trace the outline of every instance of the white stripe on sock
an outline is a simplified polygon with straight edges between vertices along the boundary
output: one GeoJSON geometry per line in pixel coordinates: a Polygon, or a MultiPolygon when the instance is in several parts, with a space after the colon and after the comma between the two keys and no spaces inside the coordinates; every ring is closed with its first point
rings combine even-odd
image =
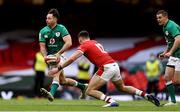
{"type": "Polygon", "coordinates": [[[55,80],[51,83],[54,84],[58,84],[59,86],[59,82],[55,80]]]}
{"type": "Polygon", "coordinates": [[[167,83],[166,81],[166,86],[170,85],[171,83],[172,85],[172,81],[168,81],[167,83]]]}
{"type": "Polygon", "coordinates": [[[104,100],[105,99],[105,95],[103,93],[100,98],[100,100],[104,100]]]}
{"type": "Polygon", "coordinates": [[[136,89],[135,93],[136,95],[141,96],[141,95],[143,91],[136,89]]]}

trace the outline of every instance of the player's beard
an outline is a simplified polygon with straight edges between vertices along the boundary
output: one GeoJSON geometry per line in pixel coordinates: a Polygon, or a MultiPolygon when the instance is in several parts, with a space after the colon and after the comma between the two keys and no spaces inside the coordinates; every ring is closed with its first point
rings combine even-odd
{"type": "Polygon", "coordinates": [[[47,24],[50,28],[54,28],[57,24],[58,23],[54,23],[48,24],[47,22],[47,24]]]}

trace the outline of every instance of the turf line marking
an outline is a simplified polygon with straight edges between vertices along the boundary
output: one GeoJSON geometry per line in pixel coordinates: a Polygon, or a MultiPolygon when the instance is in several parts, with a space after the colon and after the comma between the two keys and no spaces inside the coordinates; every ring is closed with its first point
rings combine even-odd
{"type": "MultiPolygon", "coordinates": [[[[156,112],[154,111],[0,111],[1,112],[156,112]]],[[[164,111],[167,112],[180,112],[180,111],[164,111]]],[[[165,112],[163,111],[155,111],[158,112],[165,112]]]]}

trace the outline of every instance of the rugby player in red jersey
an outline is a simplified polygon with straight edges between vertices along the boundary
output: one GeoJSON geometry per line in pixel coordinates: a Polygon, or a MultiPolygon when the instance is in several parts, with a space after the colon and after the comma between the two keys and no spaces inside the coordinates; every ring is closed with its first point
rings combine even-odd
{"type": "Polygon", "coordinates": [[[53,68],[50,72],[49,70],[49,75],[53,76],[56,73],[60,70],[69,65],[73,62],[78,58],[83,55],[87,57],[95,66],[99,67],[98,71],[95,74],[90,81],[90,82],[86,90],[86,95],[88,95],[97,98],[97,99],[105,101],[107,104],[102,107],[112,107],[119,106],[119,105],[115,100],[108,96],[107,96],[100,91],[98,91],[98,89],[109,81],[111,80],[118,90],[131,94],[134,94],[140,96],[156,105],[157,106],[161,105],[160,104],[159,100],[154,97],[153,95],[147,94],[144,92],[138,89],[131,86],[125,86],[123,82],[122,78],[120,74],[119,66],[118,65],[107,52],[106,52],[101,44],[94,40],[90,40],[89,33],[86,31],[81,31],[78,35],[78,37],[80,45],[76,51],[62,64],[59,64],[57,68],[53,68]]]}

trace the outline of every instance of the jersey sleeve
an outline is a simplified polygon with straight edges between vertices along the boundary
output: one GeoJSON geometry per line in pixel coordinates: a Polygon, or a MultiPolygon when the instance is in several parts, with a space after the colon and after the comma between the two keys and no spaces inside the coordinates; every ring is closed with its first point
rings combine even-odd
{"type": "Polygon", "coordinates": [[[69,33],[65,26],[62,26],[62,32],[61,33],[62,37],[67,36],[65,35],[69,35],[69,33]]]}
{"type": "Polygon", "coordinates": [[[39,33],[39,42],[45,42],[45,39],[41,30],[39,33]]]}
{"type": "Polygon", "coordinates": [[[175,25],[171,25],[168,29],[168,30],[174,38],[178,35],[180,35],[180,28],[175,25]]]}
{"type": "Polygon", "coordinates": [[[81,45],[76,49],[78,50],[84,53],[85,53],[85,52],[87,49],[87,45],[83,44],[81,45]]]}

